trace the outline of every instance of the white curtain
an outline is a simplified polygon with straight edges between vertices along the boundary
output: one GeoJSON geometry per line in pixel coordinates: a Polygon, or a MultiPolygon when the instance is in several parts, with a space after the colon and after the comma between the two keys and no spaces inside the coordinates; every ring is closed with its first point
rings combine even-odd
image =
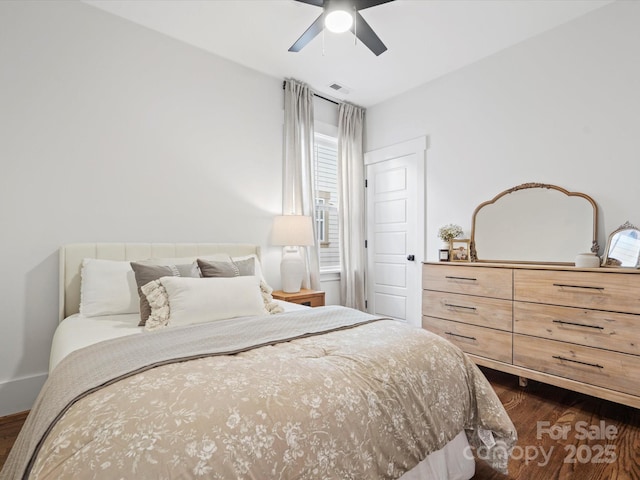
{"type": "MultiPolygon", "coordinates": [[[[313,92],[304,84],[288,78],[285,82],[284,103],[284,143],[283,214],[307,215],[315,219],[314,177],[313,161],[314,145],[314,131],[313,92]]],[[[302,287],[320,290],[319,273],[319,265],[317,245],[300,248],[307,270],[302,287]]],[[[315,220],[312,222],[314,230],[314,238],[317,238],[315,220]]]]}
{"type": "Polygon", "coordinates": [[[366,257],[364,245],[365,237],[365,204],[363,139],[364,109],[353,105],[342,103],[339,108],[338,139],[338,172],[339,194],[339,222],[341,269],[341,303],[346,306],[365,311],[365,275],[366,257]]]}

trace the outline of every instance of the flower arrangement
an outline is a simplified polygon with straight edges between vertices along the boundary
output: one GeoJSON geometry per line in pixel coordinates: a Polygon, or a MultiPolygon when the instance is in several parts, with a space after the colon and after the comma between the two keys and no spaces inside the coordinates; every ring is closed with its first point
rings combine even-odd
{"type": "Polygon", "coordinates": [[[438,236],[441,240],[445,242],[449,242],[453,239],[461,236],[463,233],[462,227],[458,225],[454,224],[449,224],[440,228],[438,232],[438,236]]]}

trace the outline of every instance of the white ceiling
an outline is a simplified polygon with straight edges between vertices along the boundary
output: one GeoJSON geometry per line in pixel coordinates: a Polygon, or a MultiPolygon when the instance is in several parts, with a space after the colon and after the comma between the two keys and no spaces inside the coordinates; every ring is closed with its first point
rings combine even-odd
{"type": "Polygon", "coordinates": [[[349,32],[342,34],[325,33],[323,55],[323,34],[318,36],[299,53],[287,52],[289,48],[321,12],[321,8],[291,0],[82,0],[91,5],[269,75],[279,78],[294,78],[307,83],[319,93],[367,107],[385,100],[571,20],[607,4],[614,0],[398,0],[361,11],[362,15],[389,49],[377,58],[349,32]],[[347,87],[351,93],[341,94],[328,87],[334,82],[347,87]]]}

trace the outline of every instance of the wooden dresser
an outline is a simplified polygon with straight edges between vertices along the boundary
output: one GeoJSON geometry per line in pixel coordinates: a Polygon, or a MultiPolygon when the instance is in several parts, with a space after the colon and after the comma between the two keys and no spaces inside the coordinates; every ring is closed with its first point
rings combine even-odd
{"type": "Polygon", "coordinates": [[[423,264],[423,289],[422,326],[446,338],[469,354],[477,364],[639,408],[640,404],[640,270],[612,268],[581,269],[569,266],[550,266],[476,263],[456,264],[443,262],[423,264]]]}

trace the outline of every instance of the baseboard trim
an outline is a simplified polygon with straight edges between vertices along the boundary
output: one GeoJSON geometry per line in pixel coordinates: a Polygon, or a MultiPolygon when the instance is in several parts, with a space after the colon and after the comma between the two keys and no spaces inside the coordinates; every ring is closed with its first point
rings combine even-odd
{"type": "Polygon", "coordinates": [[[40,374],[16,379],[0,383],[0,417],[8,416],[30,410],[47,378],[47,373],[40,374]]]}

